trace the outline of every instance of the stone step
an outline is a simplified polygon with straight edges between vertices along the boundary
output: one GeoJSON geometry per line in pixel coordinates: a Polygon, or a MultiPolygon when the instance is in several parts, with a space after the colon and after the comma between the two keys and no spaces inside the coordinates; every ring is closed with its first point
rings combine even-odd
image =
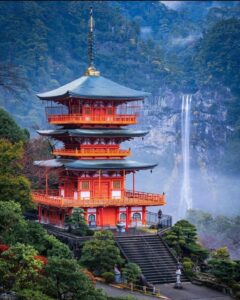
{"type": "MultiPolygon", "coordinates": [[[[177,261],[173,255],[160,237],[156,235],[144,235],[143,237],[141,236],[116,237],[117,242],[121,250],[122,249],[128,261],[133,262],[138,264],[141,269],[143,274],[149,282],[156,284],[157,283],[169,283],[176,282],[176,274],[175,276],[177,261]]],[[[182,274],[182,280],[185,281],[188,279],[182,274]]]]}

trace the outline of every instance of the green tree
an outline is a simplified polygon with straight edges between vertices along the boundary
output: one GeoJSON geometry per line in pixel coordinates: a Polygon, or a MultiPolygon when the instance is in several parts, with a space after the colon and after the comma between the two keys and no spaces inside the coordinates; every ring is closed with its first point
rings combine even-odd
{"type": "Polygon", "coordinates": [[[19,204],[12,201],[4,202],[6,201],[0,201],[0,239],[5,242],[5,238],[8,237],[13,234],[13,233],[16,229],[17,228],[23,228],[25,224],[25,220],[23,218],[21,208],[19,204]]]}
{"type": "Polygon", "coordinates": [[[53,257],[49,259],[48,264],[46,268],[46,275],[48,279],[47,287],[50,293],[54,299],[66,299],[101,300],[106,300],[107,298],[99,291],[95,289],[93,285],[89,279],[81,270],[76,260],[72,259],[69,259],[53,257]]]}
{"type": "Polygon", "coordinates": [[[238,71],[238,66],[240,62],[238,45],[240,41],[240,20],[232,18],[234,19],[223,20],[219,21],[207,30],[200,42],[195,61],[198,68],[199,76],[199,80],[220,85],[223,84],[231,89],[235,94],[239,95],[240,90],[239,85],[240,79],[238,71]]]}
{"type": "Polygon", "coordinates": [[[211,273],[221,281],[227,283],[227,284],[232,283],[236,276],[236,271],[237,263],[229,259],[212,259],[208,261],[208,263],[211,267],[211,273]]]}
{"type": "Polygon", "coordinates": [[[225,246],[226,247],[222,247],[217,249],[211,254],[212,258],[217,259],[223,260],[227,260],[230,259],[230,255],[227,247],[225,246]]]}
{"type": "Polygon", "coordinates": [[[41,275],[40,276],[40,271],[43,267],[43,263],[35,258],[37,254],[36,250],[31,246],[18,243],[17,244],[9,248],[9,250],[3,252],[0,259],[0,274],[1,284],[4,286],[5,290],[10,290],[19,291],[23,289],[33,288],[38,289],[41,275]]]}
{"type": "Polygon", "coordinates": [[[16,123],[10,115],[4,109],[0,108],[0,139],[5,139],[13,143],[24,142],[26,142],[29,137],[29,134],[27,130],[22,130],[16,123]]]}
{"type": "Polygon", "coordinates": [[[82,209],[78,208],[74,208],[71,215],[69,216],[65,219],[65,223],[69,226],[69,231],[80,236],[85,236],[88,230],[88,227],[85,221],[84,216],[84,212],[82,209]]]}
{"type": "Polygon", "coordinates": [[[34,289],[34,286],[33,289],[23,289],[19,291],[18,291],[17,295],[19,300],[52,300],[54,299],[50,297],[45,294],[41,291],[34,289]]]}
{"type": "Polygon", "coordinates": [[[22,142],[17,143],[13,144],[7,140],[1,139],[0,140],[0,175],[19,175],[22,169],[21,163],[20,162],[21,157],[22,159],[23,151],[23,146],[22,142]]]}
{"type": "Polygon", "coordinates": [[[139,278],[141,274],[141,270],[139,266],[137,264],[133,263],[128,263],[124,266],[123,271],[123,276],[125,280],[129,283],[136,283],[139,278]]]}
{"type": "Polygon", "coordinates": [[[12,200],[20,204],[23,211],[24,211],[33,207],[33,205],[31,202],[31,193],[30,184],[28,180],[28,179],[23,176],[19,176],[15,177],[11,176],[2,176],[4,175],[0,176],[0,188],[1,192],[0,197],[0,201],[7,201],[12,200]]]}
{"type": "Polygon", "coordinates": [[[164,235],[164,239],[170,247],[172,247],[175,251],[178,257],[180,258],[184,256],[190,256],[196,260],[200,260],[201,261],[207,258],[208,256],[208,251],[203,248],[202,247],[202,246],[197,243],[197,232],[196,227],[185,220],[180,220],[167,232],[164,235]]]}
{"type": "Polygon", "coordinates": [[[113,238],[113,234],[109,231],[100,231],[96,232],[91,240],[85,242],[82,250],[82,254],[80,262],[89,269],[99,275],[105,272],[112,272],[114,269],[114,265],[119,263],[120,265],[123,261],[121,258],[119,249],[118,249],[113,238]]]}
{"type": "Polygon", "coordinates": [[[0,188],[1,192],[0,197],[0,201],[7,201],[12,200],[18,202],[21,206],[23,210],[27,209],[32,207],[31,198],[30,182],[23,176],[21,174],[22,166],[20,162],[23,153],[22,142],[13,144],[6,140],[0,140],[0,188]]]}

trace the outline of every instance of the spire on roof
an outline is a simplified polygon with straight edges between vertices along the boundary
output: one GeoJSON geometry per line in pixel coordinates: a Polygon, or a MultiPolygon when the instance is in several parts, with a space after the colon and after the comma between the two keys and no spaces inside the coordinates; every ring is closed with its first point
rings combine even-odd
{"type": "Polygon", "coordinates": [[[90,15],[89,24],[88,43],[88,55],[89,65],[87,70],[84,75],[87,76],[99,76],[100,74],[100,72],[95,69],[94,64],[94,27],[93,10],[91,6],[90,9],[90,15]]]}

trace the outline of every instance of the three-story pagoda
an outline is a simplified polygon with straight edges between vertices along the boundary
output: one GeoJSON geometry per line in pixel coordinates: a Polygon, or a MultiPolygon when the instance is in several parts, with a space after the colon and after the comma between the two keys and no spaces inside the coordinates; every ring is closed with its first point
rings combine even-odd
{"type": "Polygon", "coordinates": [[[125,159],[131,155],[131,149],[121,149],[121,143],[134,138],[144,136],[149,132],[125,128],[129,125],[137,124],[139,104],[149,94],[145,92],[134,90],[118,84],[101,76],[94,66],[93,61],[93,20],[91,11],[90,18],[89,43],[89,67],[84,76],[54,90],[36,95],[47,104],[46,110],[48,122],[57,126],[52,130],[39,130],[38,134],[60,141],[63,147],[52,152],[56,159],[41,161],[35,161],[35,165],[44,168],[46,173],[46,190],[33,192],[33,200],[38,206],[38,217],[40,223],[48,223],[59,226],[64,226],[65,217],[71,214],[73,208],[82,208],[85,213],[85,219],[88,224],[96,224],[97,228],[107,226],[114,227],[120,222],[124,222],[127,228],[137,224],[146,225],[146,208],[150,206],[159,206],[165,204],[165,194],[154,194],[135,191],[135,180],[134,175],[136,171],[155,168],[156,164],[148,164],[125,159]],[[58,189],[52,191],[48,187],[48,173],[54,169],[58,171],[58,189]],[[132,191],[126,190],[125,184],[126,178],[130,173],[133,177],[132,191]]]}

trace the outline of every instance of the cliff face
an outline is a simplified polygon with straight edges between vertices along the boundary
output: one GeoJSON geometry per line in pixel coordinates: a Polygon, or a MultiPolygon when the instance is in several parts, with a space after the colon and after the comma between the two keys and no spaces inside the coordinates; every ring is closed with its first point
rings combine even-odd
{"type": "MultiPolygon", "coordinates": [[[[223,188],[222,184],[224,180],[218,170],[219,164],[224,157],[224,148],[231,130],[226,121],[226,102],[232,99],[230,91],[223,87],[222,90],[205,89],[201,89],[192,95],[191,106],[190,119],[190,194],[192,198],[194,208],[213,210],[211,211],[222,213],[226,206],[226,196],[222,190],[223,188]]],[[[156,193],[164,191],[167,193],[168,204],[165,210],[177,215],[183,176],[182,135],[181,129],[182,117],[182,99],[184,95],[180,93],[174,93],[170,90],[160,91],[160,96],[152,97],[146,101],[141,119],[141,124],[151,132],[141,141],[130,143],[135,150],[138,159],[153,160],[158,161],[159,165],[150,176],[150,188],[154,188],[156,193]]],[[[139,174],[139,185],[146,189],[144,181],[145,174],[139,174]]],[[[231,201],[236,202],[234,196],[231,196],[231,201]]]]}

